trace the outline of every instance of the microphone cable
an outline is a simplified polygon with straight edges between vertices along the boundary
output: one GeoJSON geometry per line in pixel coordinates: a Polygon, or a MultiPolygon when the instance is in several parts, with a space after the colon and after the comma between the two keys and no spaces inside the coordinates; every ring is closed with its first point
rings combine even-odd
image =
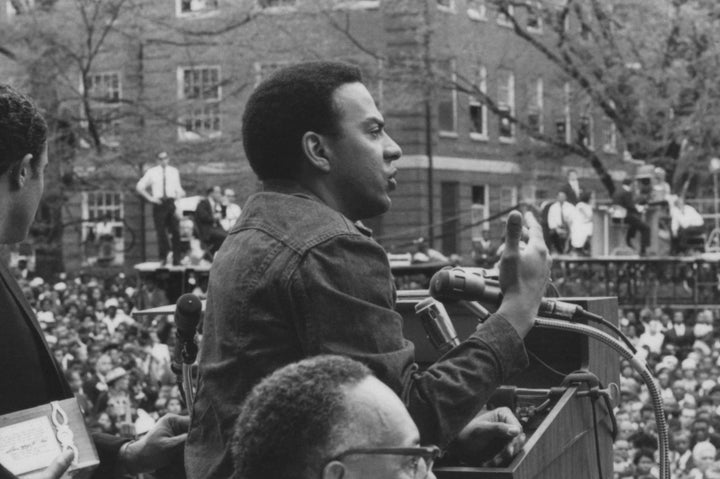
{"type": "MultiPolygon", "coordinates": [[[[614,332],[633,353],[636,354],[637,350],[626,335],[616,326],[601,316],[591,312],[579,306],[578,305],[574,315],[574,319],[583,319],[589,322],[594,322],[602,325],[614,332]]],[[[500,286],[499,281],[487,278],[484,279],[487,285],[499,288],[500,286]]],[[[552,319],[567,320],[567,319],[559,316],[555,316],[551,313],[546,315],[552,319]]],[[[552,302],[553,298],[546,301],[552,302]]]]}

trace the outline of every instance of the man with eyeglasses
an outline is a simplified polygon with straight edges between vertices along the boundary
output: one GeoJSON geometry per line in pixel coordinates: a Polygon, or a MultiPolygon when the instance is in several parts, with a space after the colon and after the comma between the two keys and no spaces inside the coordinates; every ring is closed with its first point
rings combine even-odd
{"type": "Polygon", "coordinates": [[[285,366],[263,380],[252,391],[243,405],[236,423],[233,450],[236,477],[245,479],[290,478],[335,479],[386,478],[435,479],[431,466],[441,450],[435,446],[419,447],[419,432],[399,397],[387,386],[375,377],[367,367],[345,356],[318,356],[285,366]]]}

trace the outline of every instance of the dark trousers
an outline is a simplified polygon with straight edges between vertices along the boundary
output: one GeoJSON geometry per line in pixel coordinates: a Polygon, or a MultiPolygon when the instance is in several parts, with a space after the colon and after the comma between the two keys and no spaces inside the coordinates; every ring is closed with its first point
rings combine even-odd
{"type": "Polygon", "coordinates": [[[175,214],[175,204],[173,199],[165,199],[159,204],[153,205],[153,216],[157,237],[160,260],[164,262],[172,244],[173,260],[173,264],[179,264],[181,247],[179,227],[179,222],[175,214]],[[170,240],[167,236],[170,235],[170,240]]]}
{"type": "Polygon", "coordinates": [[[219,249],[227,235],[227,233],[222,227],[218,226],[213,226],[207,231],[205,236],[203,240],[206,245],[209,252],[213,255],[219,249]]]}
{"type": "Polygon", "coordinates": [[[549,235],[549,241],[547,245],[552,251],[556,251],[557,253],[562,254],[566,253],[568,241],[568,235],[567,230],[560,232],[557,230],[550,230],[549,235]]]}
{"type": "Polygon", "coordinates": [[[626,222],[629,225],[626,236],[626,243],[632,247],[631,242],[639,230],[641,236],[640,253],[644,254],[650,243],[650,228],[639,216],[633,215],[627,215],[626,222]]]}

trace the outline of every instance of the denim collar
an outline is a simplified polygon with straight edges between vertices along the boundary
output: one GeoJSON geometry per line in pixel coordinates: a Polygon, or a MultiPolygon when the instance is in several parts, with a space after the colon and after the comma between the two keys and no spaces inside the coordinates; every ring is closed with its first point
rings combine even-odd
{"type": "MultiPolygon", "coordinates": [[[[296,196],[313,200],[321,203],[326,204],[322,199],[296,181],[287,179],[271,179],[262,182],[262,192],[271,192],[296,196]]],[[[359,220],[354,222],[355,225],[362,234],[368,237],[372,237],[373,233],[371,229],[366,226],[359,220]]]]}

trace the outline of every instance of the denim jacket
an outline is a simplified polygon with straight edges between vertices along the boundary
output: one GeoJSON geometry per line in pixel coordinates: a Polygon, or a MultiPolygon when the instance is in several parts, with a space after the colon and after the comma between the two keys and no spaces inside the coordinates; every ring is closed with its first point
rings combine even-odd
{"type": "Polygon", "coordinates": [[[522,340],[508,322],[498,315],[491,316],[473,335],[426,370],[420,372],[414,362],[414,346],[402,335],[402,318],[394,309],[396,294],[386,253],[370,236],[370,232],[295,185],[278,183],[249,198],[235,227],[231,231],[214,259],[210,275],[201,349],[199,386],[186,448],[186,467],[189,478],[226,478],[232,475],[230,445],[240,404],[255,384],[268,374],[285,365],[318,354],[341,354],[365,363],[404,400],[421,433],[422,442],[446,445],[479,410],[497,386],[528,364],[522,340]]]}

